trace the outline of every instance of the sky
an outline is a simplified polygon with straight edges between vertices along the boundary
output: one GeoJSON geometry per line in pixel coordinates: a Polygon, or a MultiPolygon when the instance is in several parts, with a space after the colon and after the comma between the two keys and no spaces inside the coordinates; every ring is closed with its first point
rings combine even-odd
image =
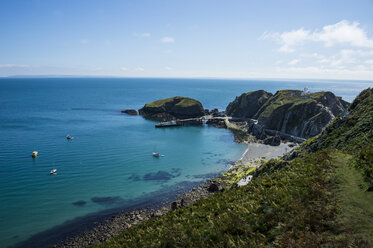
{"type": "Polygon", "coordinates": [[[236,78],[241,79],[264,78],[337,79],[373,80],[373,0],[264,0],[260,1],[236,0],[97,0],[0,0],[0,77],[19,75],[29,76],[42,75],[138,77],[207,78],[236,78]]]}

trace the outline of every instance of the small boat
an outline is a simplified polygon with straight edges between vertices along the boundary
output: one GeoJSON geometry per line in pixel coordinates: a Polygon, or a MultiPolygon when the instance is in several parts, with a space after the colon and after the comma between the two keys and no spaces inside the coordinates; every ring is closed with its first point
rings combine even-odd
{"type": "Polygon", "coordinates": [[[52,169],[50,172],[50,174],[56,175],[57,173],[57,169],[52,169]]]}
{"type": "Polygon", "coordinates": [[[31,156],[34,158],[36,158],[38,155],[38,151],[33,151],[31,156]]]}
{"type": "Polygon", "coordinates": [[[159,158],[161,156],[160,153],[153,152],[153,156],[159,158]]]}
{"type": "Polygon", "coordinates": [[[181,126],[181,124],[175,121],[169,121],[167,122],[163,122],[156,124],[155,125],[156,128],[169,127],[181,126]]]}
{"type": "Polygon", "coordinates": [[[75,137],[73,137],[69,135],[68,135],[65,137],[69,140],[71,140],[75,137]]]}

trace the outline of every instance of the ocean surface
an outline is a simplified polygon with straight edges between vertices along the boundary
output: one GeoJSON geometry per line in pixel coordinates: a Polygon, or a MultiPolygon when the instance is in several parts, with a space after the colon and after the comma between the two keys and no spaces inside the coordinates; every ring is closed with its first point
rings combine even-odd
{"type": "Polygon", "coordinates": [[[129,116],[119,112],[124,109],[138,109],[150,101],[180,95],[194,98],[200,100],[205,108],[224,110],[228,103],[241,93],[262,88],[273,93],[281,89],[303,89],[306,85],[311,92],[323,90],[331,91],[350,102],[362,89],[373,86],[372,82],[356,81],[217,80],[187,79],[134,79],[112,78],[4,78],[0,80],[0,247],[6,247],[26,240],[35,235],[67,222],[77,220],[83,216],[92,216],[115,209],[125,208],[139,201],[150,203],[159,192],[167,193],[186,182],[198,182],[228,168],[229,163],[241,157],[246,145],[234,143],[232,133],[227,130],[204,126],[200,127],[183,127],[159,129],[154,128],[155,122],[144,119],[140,116],[129,116]],[[154,158],[151,153],[155,151],[166,156],[159,158],[154,158]],[[30,158],[33,150],[40,151],[36,159],[30,158]],[[57,175],[49,175],[51,169],[57,169],[57,175]],[[66,138],[67,133],[74,137],[70,142],[66,138]]]}

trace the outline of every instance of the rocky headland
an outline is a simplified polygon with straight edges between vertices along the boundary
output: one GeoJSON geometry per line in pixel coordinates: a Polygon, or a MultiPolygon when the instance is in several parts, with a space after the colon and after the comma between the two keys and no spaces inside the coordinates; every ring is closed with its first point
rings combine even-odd
{"type": "MultiPolygon", "coordinates": [[[[226,110],[226,114],[233,117],[230,123],[234,123],[235,129],[240,129],[243,135],[250,134],[265,144],[275,145],[279,145],[282,140],[288,140],[300,143],[306,139],[317,135],[337,116],[341,114],[346,115],[349,103],[336,96],[331,92],[320,92],[310,93],[306,91],[292,90],[283,90],[277,91],[274,95],[263,90],[259,90],[242,94],[227,106],[226,110]]],[[[215,121],[214,126],[230,127],[225,123],[215,121]]]]}
{"type": "Polygon", "coordinates": [[[184,97],[177,96],[175,97],[169,98],[155,101],[150,103],[145,104],[143,108],[139,109],[139,114],[146,118],[161,120],[166,120],[183,119],[200,117],[204,115],[205,111],[201,103],[195,99],[184,97]]]}

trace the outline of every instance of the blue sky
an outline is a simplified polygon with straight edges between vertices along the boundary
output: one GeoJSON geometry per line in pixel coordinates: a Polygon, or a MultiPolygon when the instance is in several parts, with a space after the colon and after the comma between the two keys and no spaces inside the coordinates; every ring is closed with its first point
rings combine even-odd
{"type": "Polygon", "coordinates": [[[157,1],[127,0],[116,1],[74,0],[68,1],[58,0],[0,0],[0,76],[21,75],[73,75],[139,77],[191,77],[236,78],[280,78],[373,79],[373,0],[336,1],[314,0],[263,1],[213,0],[161,0],[157,1]]]}

